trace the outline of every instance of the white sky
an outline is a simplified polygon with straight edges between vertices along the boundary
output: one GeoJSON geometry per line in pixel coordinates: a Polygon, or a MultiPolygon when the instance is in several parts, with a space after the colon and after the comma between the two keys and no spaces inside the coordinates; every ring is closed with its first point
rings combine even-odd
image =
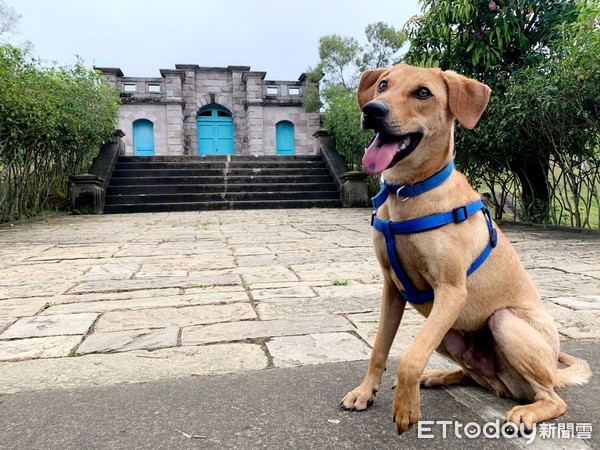
{"type": "Polygon", "coordinates": [[[417,0],[302,0],[298,1],[252,0],[4,0],[22,15],[19,24],[19,34],[13,42],[27,40],[33,42],[35,55],[47,60],[70,65],[75,62],[75,55],[80,55],[87,66],[120,67],[125,76],[158,76],[161,68],[174,68],[175,64],[193,64],[222,67],[233,65],[251,66],[253,71],[267,71],[267,80],[296,80],[307,68],[318,61],[318,39],[325,35],[334,34],[356,37],[361,43],[365,41],[364,30],[367,24],[383,21],[400,29],[410,17],[421,12],[417,0]]]}

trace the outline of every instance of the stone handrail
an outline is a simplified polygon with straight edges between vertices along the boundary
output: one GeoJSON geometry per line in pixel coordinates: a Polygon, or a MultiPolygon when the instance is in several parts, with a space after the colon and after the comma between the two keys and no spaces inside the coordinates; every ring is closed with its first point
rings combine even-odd
{"type": "Polygon", "coordinates": [[[125,147],[123,139],[124,133],[120,130],[116,130],[112,138],[104,144],[103,144],[88,173],[73,175],[69,177],[70,181],[69,198],[71,211],[78,214],[102,214],[104,209],[106,190],[119,155],[123,155],[125,151],[125,147]]]}
{"type": "Polygon", "coordinates": [[[333,138],[324,130],[320,130],[313,134],[317,141],[318,150],[322,154],[328,168],[338,186],[343,206],[346,207],[368,207],[370,203],[369,198],[367,180],[367,174],[359,171],[348,171],[346,165],[336,149],[333,138]]]}

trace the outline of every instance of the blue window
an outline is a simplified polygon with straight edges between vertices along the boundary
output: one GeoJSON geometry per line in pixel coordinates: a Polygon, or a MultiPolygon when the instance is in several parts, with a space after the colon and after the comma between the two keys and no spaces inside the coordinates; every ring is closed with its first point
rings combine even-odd
{"type": "Polygon", "coordinates": [[[133,137],[134,155],[139,156],[154,156],[154,126],[152,122],[146,119],[138,119],[133,124],[133,137]]]}
{"type": "Polygon", "coordinates": [[[277,155],[294,155],[294,126],[292,122],[288,121],[281,121],[276,124],[276,145],[277,155]]]}

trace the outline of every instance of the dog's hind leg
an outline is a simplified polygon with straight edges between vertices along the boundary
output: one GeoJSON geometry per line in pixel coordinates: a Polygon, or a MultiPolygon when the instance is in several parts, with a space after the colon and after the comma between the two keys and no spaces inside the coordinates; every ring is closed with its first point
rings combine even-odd
{"type": "Polygon", "coordinates": [[[397,288],[388,277],[384,277],[384,283],[382,295],[381,312],[378,329],[367,372],[361,384],[355,389],[347,393],[339,406],[348,410],[363,410],[373,403],[374,397],[380,386],[382,375],[385,370],[387,357],[401,320],[405,308],[406,302],[401,296],[397,288]]]}
{"type": "Polygon", "coordinates": [[[497,375],[504,383],[514,398],[520,400],[527,400],[532,403],[514,407],[507,413],[506,420],[518,426],[522,424],[528,429],[532,429],[533,424],[541,421],[553,419],[563,414],[567,408],[566,403],[554,392],[558,355],[558,337],[551,321],[537,321],[534,326],[530,322],[511,310],[506,308],[498,310],[489,318],[488,323],[494,339],[497,358],[497,375]]]}

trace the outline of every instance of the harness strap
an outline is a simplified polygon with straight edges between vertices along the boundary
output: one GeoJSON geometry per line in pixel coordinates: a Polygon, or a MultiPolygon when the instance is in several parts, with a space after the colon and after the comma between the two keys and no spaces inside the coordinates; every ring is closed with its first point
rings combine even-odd
{"type": "Polygon", "coordinates": [[[395,246],[394,234],[408,234],[429,231],[453,223],[462,223],[472,215],[480,211],[484,214],[489,232],[489,241],[483,251],[467,270],[467,276],[471,275],[483,264],[490,254],[492,249],[497,245],[497,232],[493,226],[490,212],[479,199],[464,206],[445,212],[406,221],[394,222],[377,218],[375,211],[372,216],[372,226],[384,234],[388,258],[392,268],[405,290],[400,292],[405,300],[415,304],[425,303],[434,299],[434,293],[433,289],[422,291],[417,290],[399,262],[395,246]]]}
{"type": "Polygon", "coordinates": [[[450,162],[442,170],[425,180],[409,185],[399,185],[389,184],[382,180],[381,185],[381,190],[372,199],[372,203],[376,209],[383,205],[388,196],[389,192],[404,200],[421,194],[436,188],[448,179],[454,170],[454,164],[452,159],[450,162]]]}
{"type": "MultiPolygon", "coordinates": [[[[460,223],[466,220],[475,213],[485,208],[482,201],[479,199],[466,205],[447,212],[439,213],[427,216],[409,220],[396,222],[391,222],[391,228],[392,234],[405,234],[422,232],[435,229],[451,223],[460,223]]],[[[382,222],[389,222],[376,218],[376,210],[372,215],[372,220],[371,225],[379,231],[383,231],[380,228],[382,222]]]]}

